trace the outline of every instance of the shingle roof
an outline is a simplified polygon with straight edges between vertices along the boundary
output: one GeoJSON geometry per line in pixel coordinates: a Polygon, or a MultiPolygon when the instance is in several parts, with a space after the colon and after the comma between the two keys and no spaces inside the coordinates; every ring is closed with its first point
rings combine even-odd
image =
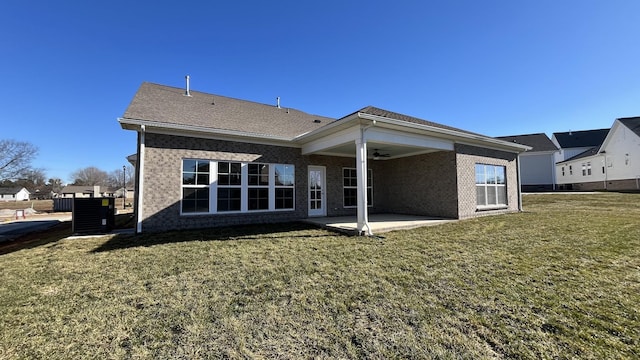
{"type": "Polygon", "coordinates": [[[0,195],[14,195],[16,194],[24,188],[19,186],[18,186],[16,187],[0,187],[0,195]]]}
{"type": "Polygon", "coordinates": [[[632,117],[628,118],[622,118],[618,119],[621,123],[627,127],[637,135],[640,136],[640,117],[632,117]]]}
{"type": "Polygon", "coordinates": [[[331,118],[314,115],[290,108],[279,108],[273,105],[269,105],[195,91],[190,92],[191,96],[185,96],[184,89],[144,82],[140,87],[124,114],[123,118],[152,121],[161,123],[182,125],[212,129],[227,130],[269,137],[277,137],[292,138],[298,135],[314,130],[336,120],[331,118]]]}
{"type": "MultiPolygon", "coordinates": [[[[388,118],[422,125],[426,125],[442,129],[450,130],[470,134],[485,136],[485,135],[480,134],[445,125],[402,114],[386,110],[372,106],[367,106],[354,113],[365,113],[371,115],[379,116],[388,118]]],[[[351,114],[339,119],[339,120],[343,119],[351,115],[351,114]]]]}
{"type": "Polygon", "coordinates": [[[598,153],[600,146],[596,146],[589,149],[570,158],[563,161],[557,163],[563,163],[576,160],[587,157],[595,155],[598,153]]]}
{"type": "Polygon", "coordinates": [[[542,133],[535,134],[517,135],[510,136],[506,136],[496,137],[499,139],[520,144],[525,145],[532,147],[532,151],[531,149],[530,152],[543,151],[554,151],[558,150],[557,146],[550,140],[546,134],[542,133]]]}
{"type": "Polygon", "coordinates": [[[553,134],[560,145],[561,148],[572,148],[587,147],[600,146],[606,137],[610,129],[599,129],[597,130],[576,131],[557,133],[553,134]]]}
{"type": "MultiPolygon", "coordinates": [[[[94,191],[94,187],[90,185],[89,186],[75,185],[68,185],[70,186],[66,186],[59,192],[64,194],[73,193],[93,193],[94,191]]],[[[110,192],[111,190],[107,187],[102,186],[98,188],[100,192],[110,192]]]]}

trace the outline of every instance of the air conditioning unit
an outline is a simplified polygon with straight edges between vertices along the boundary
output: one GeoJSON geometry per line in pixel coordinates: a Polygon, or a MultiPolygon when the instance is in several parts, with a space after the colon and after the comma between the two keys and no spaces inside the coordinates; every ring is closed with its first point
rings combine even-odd
{"type": "Polygon", "coordinates": [[[72,230],[74,234],[103,234],[108,233],[113,230],[115,223],[115,198],[111,197],[106,197],[102,198],[76,198],[73,200],[72,215],[72,230]]]}

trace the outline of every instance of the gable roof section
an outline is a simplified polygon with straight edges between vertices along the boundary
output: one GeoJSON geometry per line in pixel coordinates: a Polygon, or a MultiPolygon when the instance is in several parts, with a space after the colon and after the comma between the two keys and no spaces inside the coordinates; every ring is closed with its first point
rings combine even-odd
{"type": "Polygon", "coordinates": [[[441,124],[399,113],[390,111],[372,106],[367,106],[355,112],[338,120],[342,120],[354,114],[359,113],[372,115],[406,122],[421,125],[425,125],[446,130],[456,131],[463,133],[484,136],[484,135],[471,132],[457,128],[441,124]]]}
{"type": "Polygon", "coordinates": [[[575,131],[556,133],[553,134],[561,148],[570,148],[589,147],[600,146],[606,137],[610,129],[599,129],[597,130],[575,131]]]}
{"type": "MultiPolygon", "coordinates": [[[[59,192],[65,194],[73,193],[77,193],[92,194],[94,191],[94,186],[89,185],[85,186],[81,185],[67,185],[59,192]]],[[[107,187],[103,186],[99,186],[99,192],[111,192],[111,189],[107,187]]]]}
{"type": "Polygon", "coordinates": [[[533,149],[528,152],[558,151],[558,147],[548,138],[546,134],[542,133],[535,134],[518,135],[497,137],[499,139],[506,141],[529,146],[533,149]]]}
{"type": "Polygon", "coordinates": [[[619,121],[633,132],[638,136],[640,137],[640,117],[632,117],[628,118],[622,118],[618,119],[619,121]]]}
{"type": "Polygon", "coordinates": [[[568,162],[578,160],[582,158],[590,157],[595,155],[599,153],[599,146],[595,146],[595,147],[590,148],[581,153],[578,154],[570,158],[563,161],[558,162],[557,164],[567,163],[568,162]]]}
{"type": "Polygon", "coordinates": [[[267,138],[290,139],[300,134],[311,131],[335,120],[331,118],[313,115],[290,108],[279,108],[275,106],[194,91],[190,91],[191,96],[185,96],[184,89],[144,82],[140,87],[124,114],[121,123],[129,123],[152,124],[159,127],[178,128],[186,130],[218,132],[229,132],[267,138]]]}
{"type": "Polygon", "coordinates": [[[23,189],[24,189],[29,193],[30,193],[26,188],[18,186],[14,186],[16,187],[0,187],[0,195],[15,195],[23,189]]]}

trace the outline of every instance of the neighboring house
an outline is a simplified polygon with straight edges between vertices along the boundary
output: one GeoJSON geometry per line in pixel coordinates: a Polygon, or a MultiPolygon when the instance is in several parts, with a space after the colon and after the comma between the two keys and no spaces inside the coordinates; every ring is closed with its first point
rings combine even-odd
{"type": "Polygon", "coordinates": [[[559,151],[555,156],[555,163],[561,162],[583,153],[595,147],[599,147],[603,142],[609,131],[609,129],[598,129],[596,130],[574,131],[553,133],[551,141],[558,147],[559,151]]]}
{"type": "Polygon", "coordinates": [[[543,133],[497,137],[499,139],[524,145],[531,147],[532,149],[524,153],[520,154],[521,183],[522,191],[526,192],[547,191],[551,191],[556,189],[555,169],[555,158],[559,151],[558,147],[543,133]]]}
{"type": "Polygon", "coordinates": [[[136,232],[157,231],[256,223],[292,221],[311,217],[334,216],[355,216],[358,232],[371,234],[368,222],[368,213],[396,213],[461,219],[483,215],[520,211],[521,201],[518,174],[518,155],[529,147],[372,107],[366,107],[336,120],[295,110],[193,91],[143,82],[119,122],[124,129],[138,132],[135,205],[136,232]]]}
{"type": "Polygon", "coordinates": [[[117,198],[121,198],[125,193],[126,195],[126,198],[134,198],[135,194],[135,188],[131,187],[132,188],[122,188],[122,187],[114,191],[113,192],[113,196],[117,198]]]}
{"type": "Polygon", "coordinates": [[[114,191],[106,187],[96,186],[69,185],[64,187],[61,191],[59,197],[68,198],[76,198],[107,197],[114,197],[114,191]]]}
{"type": "Polygon", "coordinates": [[[26,201],[30,199],[30,192],[26,188],[22,187],[0,187],[0,201],[26,201]]]}
{"type": "Polygon", "coordinates": [[[562,189],[573,190],[640,190],[640,117],[616,119],[600,146],[593,147],[571,158],[557,163],[556,168],[558,183],[562,189]]]}

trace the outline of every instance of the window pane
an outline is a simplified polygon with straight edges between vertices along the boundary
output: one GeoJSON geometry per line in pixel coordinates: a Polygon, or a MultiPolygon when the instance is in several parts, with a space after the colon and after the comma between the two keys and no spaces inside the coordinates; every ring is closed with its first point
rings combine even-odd
{"type": "Polygon", "coordinates": [[[196,172],[196,160],[183,160],[183,172],[196,172]]]}
{"type": "Polygon", "coordinates": [[[275,208],[278,209],[289,209],[293,208],[293,188],[277,188],[275,192],[276,201],[275,208]]]}
{"type": "Polygon", "coordinates": [[[196,181],[196,174],[194,173],[183,173],[183,184],[186,185],[195,185],[196,181]]]}
{"type": "Polygon", "coordinates": [[[505,184],[506,182],[505,171],[505,167],[503,166],[496,166],[495,169],[496,179],[496,183],[499,184],[505,184]]]}
{"type": "Polygon", "coordinates": [[[264,210],[268,209],[268,188],[248,188],[248,210],[264,210]]]}
{"type": "Polygon", "coordinates": [[[183,191],[182,212],[209,212],[209,188],[185,188],[183,191]]]}
{"type": "Polygon", "coordinates": [[[484,165],[480,164],[476,164],[475,169],[476,180],[476,184],[484,184],[486,183],[485,170],[484,165]]]}
{"type": "Polygon", "coordinates": [[[486,205],[486,196],[485,191],[486,187],[484,186],[478,186],[476,187],[477,191],[477,205],[482,206],[482,205],[486,205]]]}
{"type": "Polygon", "coordinates": [[[240,204],[240,200],[241,192],[239,188],[218,188],[218,211],[238,211],[241,209],[240,204]]]}
{"type": "Polygon", "coordinates": [[[497,199],[496,186],[487,186],[487,205],[496,205],[497,203],[497,199]]]}
{"type": "Polygon", "coordinates": [[[220,174],[225,173],[229,173],[229,163],[227,162],[219,162],[218,165],[218,173],[220,174]]]}
{"type": "Polygon", "coordinates": [[[497,187],[498,200],[498,204],[505,205],[507,204],[506,193],[506,186],[501,186],[497,187]]]}
{"type": "Polygon", "coordinates": [[[209,174],[198,174],[197,177],[197,184],[200,185],[208,185],[209,183],[209,174]]]}
{"type": "Polygon", "coordinates": [[[343,195],[344,201],[344,206],[357,206],[357,189],[351,188],[345,188],[343,191],[344,197],[343,195]]]}
{"type": "Polygon", "coordinates": [[[487,165],[485,166],[486,176],[486,183],[489,184],[495,184],[496,182],[495,166],[487,165]]]}
{"type": "Polygon", "coordinates": [[[199,160],[201,161],[197,161],[197,166],[198,170],[197,171],[202,173],[203,172],[209,173],[209,161],[205,161],[199,160]]]}

